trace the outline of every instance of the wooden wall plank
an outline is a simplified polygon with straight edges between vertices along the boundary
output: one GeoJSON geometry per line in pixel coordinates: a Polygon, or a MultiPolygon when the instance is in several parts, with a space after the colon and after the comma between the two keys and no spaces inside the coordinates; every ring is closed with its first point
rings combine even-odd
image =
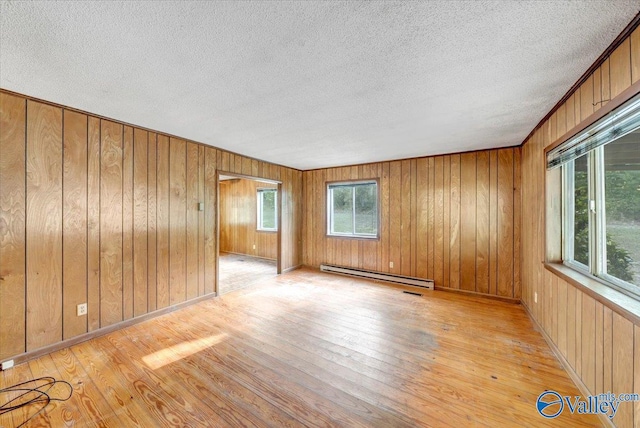
{"type": "Polygon", "coordinates": [[[25,352],[26,332],[25,317],[25,227],[26,205],[25,186],[26,172],[25,168],[26,140],[26,101],[22,98],[0,92],[0,223],[2,230],[0,237],[0,275],[2,282],[0,289],[0,300],[2,307],[0,314],[0,360],[25,352]]]}
{"type": "Polygon", "coordinates": [[[596,345],[595,341],[596,335],[596,308],[594,299],[587,295],[583,295],[582,304],[582,348],[581,353],[582,363],[582,380],[590,391],[595,391],[596,385],[596,370],[595,365],[596,345]]]}
{"type": "Polygon", "coordinates": [[[87,190],[87,267],[88,271],[87,280],[87,301],[88,309],[87,313],[88,331],[96,331],[100,326],[100,212],[101,202],[100,204],[101,148],[101,132],[100,119],[90,116],[88,120],[88,158],[87,173],[88,177],[87,190]]]}
{"type": "Polygon", "coordinates": [[[476,197],[477,205],[476,234],[476,291],[482,293],[488,294],[490,292],[489,285],[490,242],[490,173],[490,155],[488,151],[477,152],[477,193],[476,197]]]}
{"type": "Polygon", "coordinates": [[[433,202],[434,208],[434,234],[433,238],[434,242],[434,269],[432,278],[437,286],[444,286],[444,268],[446,263],[444,257],[444,167],[444,163],[443,156],[438,156],[434,158],[434,198],[433,202]]]}
{"type": "Polygon", "coordinates": [[[564,357],[567,358],[567,310],[566,312],[567,304],[567,296],[569,284],[567,284],[563,279],[558,278],[557,303],[558,310],[557,319],[557,344],[558,348],[564,357]]]}
{"type": "Polygon", "coordinates": [[[122,260],[123,315],[123,319],[129,319],[133,317],[134,311],[133,305],[134,301],[133,272],[133,216],[134,212],[133,207],[134,203],[133,198],[133,162],[134,158],[133,147],[133,129],[125,125],[123,137],[123,149],[122,190],[122,249],[123,253],[122,260]]]}
{"type": "Polygon", "coordinates": [[[513,257],[514,233],[514,219],[513,214],[514,210],[513,197],[513,149],[500,149],[498,152],[498,245],[499,251],[497,271],[498,275],[498,295],[509,297],[513,297],[513,286],[514,282],[513,269],[514,261],[513,257]]]}
{"type": "Polygon", "coordinates": [[[134,129],[133,194],[133,306],[134,316],[139,316],[147,313],[149,300],[148,293],[149,286],[148,281],[148,257],[148,223],[149,207],[147,194],[149,189],[148,152],[149,145],[148,132],[140,129],[134,129]]]}
{"type": "MultiPolygon", "coordinates": [[[[205,212],[204,209],[198,212],[198,296],[201,296],[205,294],[204,288],[205,282],[205,230],[205,212]]],[[[198,202],[204,205],[205,197],[205,147],[199,144],[198,149],[198,202]]]]}
{"type": "MultiPolygon", "coordinates": [[[[204,249],[205,253],[205,282],[204,291],[206,295],[217,291],[217,282],[216,261],[217,253],[216,240],[217,232],[216,217],[217,202],[216,204],[217,186],[216,168],[217,162],[217,154],[216,149],[206,147],[205,150],[205,200],[205,245],[204,249]]],[[[222,157],[224,162],[225,156],[222,157]]]]}
{"type": "MultiPolygon", "coordinates": [[[[612,368],[612,392],[619,393],[629,393],[633,391],[634,383],[633,375],[634,365],[634,327],[632,323],[615,312],[613,313],[612,334],[612,347],[613,351],[612,368]]],[[[634,426],[634,417],[633,413],[634,407],[634,402],[626,402],[620,404],[614,420],[617,427],[624,428],[626,427],[631,428],[634,426]]]]}
{"type": "MultiPolygon", "coordinates": [[[[580,86],[580,121],[585,120],[588,116],[592,114],[594,110],[594,79],[592,75],[580,86]]],[[[599,87],[597,92],[600,94],[599,87]]]]}
{"type": "Polygon", "coordinates": [[[612,391],[613,385],[613,311],[605,305],[603,315],[603,370],[602,368],[603,376],[603,391],[612,391]]]}
{"type": "Polygon", "coordinates": [[[199,264],[198,251],[198,229],[199,213],[198,208],[199,196],[198,192],[199,172],[199,147],[192,143],[187,143],[186,168],[186,274],[186,300],[190,300],[198,296],[198,268],[199,264]]]}
{"type": "Polygon", "coordinates": [[[489,153],[489,238],[489,293],[493,295],[497,294],[497,260],[499,256],[498,239],[498,166],[497,150],[491,150],[489,153]]]}
{"type": "Polygon", "coordinates": [[[184,140],[170,138],[170,169],[170,196],[169,200],[170,206],[169,218],[170,266],[170,279],[169,284],[170,306],[186,301],[186,232],[187,228],[186,207],[186,144],[184,140]]]}
{"type": "Polygon", "coordinates": [[[29,100],[27,104],[26,165],[26,322],[27,352],[60,341],[62,337],[62,208],[63,201],[62,186],[62,109],[29,100]]]}
{"type": "Polygon", "coordinates": [[[476,153],[463,153],[461,156],[461,222],[460,226],[461,244],[460,274],[461,280],[461,289],[475,291],[476,289],[476,200],[477,192],[476,153]]]}
{"type": "Polygon", "coordinates": [[[600,394],[606,392],[603,388],[603,370],[604,364],[603,360],[604,354],[604,323],[603,319],[604,317],[603,304],[597,300],[595,303],[595,335],[594,339],[595,355],[594,362],[595,360],[595,387],[594,394],[600,394]]]}
{"type": "MultiPolygon", "coordinates": [[[[635,324],[634,329],[634,355],[634,388],[633,392],[640,395],[640,358],[637,356],[640,355],[640,326],[635,324]]],[[[634,427],[640,427],[640,399],[634,403],[634,427]]],[[[636,49],[640,49],[640,45],[636,49]]],[[[638,31],[634,32],[638,34],[638,31]]]]}
{"type": "Polygon", "coordinates": [[[520,300],[522,296],[522,274],[521,259],[522,253],[521,248],[522,244],[521,240],[522,230],[522,186],[521,181],[522,177],[521,164],[521,152],[520,148],[513,148],[513,155],[513,227],[512,231],[513,241],[513,297],[520,300]]]}
{"type": "Polygon", "coordinates": [[[86,115],[66,110],[63,113],[63,254],[63,288],[62,292],[63,300],[63,339],[67,339],[87,332],[87,316],[77,316],[77,305],[87,303],[87,158],[88,136],[88,119],[86,115]]]}
{"type": "Polygon", "coordinates": [[[640,27],[637,27],[632,34],[630,38],[631,69],[631,74],[632,84],[640,80],[640,27]]]}
{"type": "Polygon", "coordinates": [[[460,288],[460,211],[461,207],[460,194],[460,178],[461,172],[460,155],[451,155],[451,197],[450,201],[451,209],[450,232],[450,259],[449,263],[450,269],[450,287],[454,289],[460,288]]]}
{"type": "Polygon", "coordinates": [[[400,172],[401,176],[400,191],[401,199],[400,208],[401,214],[400,235],[400,268],[399,272],[403,275],[411,275],[411,237],[412,233],[411,214],[411,164],[410,160],[404,160],[400,162],[400,172]]]}
{"type": "Polygon", "coordinates": [[[157,235],[156,275],[157,291],[157,309],[161,309],[169,305],[169,293],[170,271],[169,262],[170,244],[169,223],[170,215],[169,202],[170,196],[169,159],[169,138],[163,135],[157,135],[157,190],[156,211],[157,221],[156,225],[157,235]]]}
{"type": "Polygon", "coordinates": [[[421,278],[427,278],[427,257],[428,221],[428,199],[427,186],[428,162],[427,158],[419,158],[417,161],[416,181],[417,181],[417,214],[416,224],[417,246],[417,258],[416,275],[421,278]]]}
{"type": "Polygon", "coordinates": [[[609,99],[613,98],[631,85],[632,78],[631,75],[631,43],[629,37],[625,41],[620,44],[610,56],[610,92],[609,99]]]}
{"type": "Polygon", "coordinates": [[[427,192],[428,194],[427,213],[427,275],[429,279],[434,279],[435,243],[435,158],[431,156],[428,160],[428,174],[427,183],[428,187],[427,192]]]}
{"type": "Polygon", "coordinates": [[[399,274],[401,271],[401,244],[402,214],[402,192],[390,190],[393,189],[401,189],[402,181],[402,165],[400,161],[390,162],[389,171],[389,231],[390,235],[389,258],[389,263],[393,263],[393,267],[389,266],[389,272],[399,274]]]}
{"type": "Polygon", "coordinates": [[[123,126],[113,122],[101,120],[101,169],[100,192],[100,327],[105,327],[123,320],[123,284],[122,280],[123,256],[123,188],[123,174],[122,170],[123,152],[123,126]]]}
{"type": "Polygon", "coordinates": [[[147,226],[148,236],[147,244],[148,246],[148,271],[147,280],[148,286],[147,291],[148,301],[147,305],[150,312],[156,310],[157,306],[157,272],[158,236],[157,199],[158,194],[157,183],[157,174],[158,170],[157,159],[157,134],[150,132],[148,136],[148,148],[147,159],[148,161],[147,172],[148,192],[147,190],[148,204],[147,226]]]}

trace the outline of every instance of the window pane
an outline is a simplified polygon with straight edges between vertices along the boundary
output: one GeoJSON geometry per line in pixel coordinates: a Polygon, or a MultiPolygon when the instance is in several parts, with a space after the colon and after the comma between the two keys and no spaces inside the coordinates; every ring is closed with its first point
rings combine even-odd
{"type": "Polygon", "coordinates": [[[608,274],[636,285],[640,285],[640,131],[636,131],[608,144],[604,148],[605,180],[606,234],[606,268],[608,274]]]}
{"type": "Polygon", "coordinates": [[[377,234],[377,197],[376,184],[355,186],[355,226],[357,234],[377,234]]]}
{"type": "Polygon", "coordinates": [[[574,161],[574,234],[573,238],[574,242],[574,250],[573,259],[585,265],[589,266],[589,222],[588,199],[588,180],[587,155],[584,155],[574,161]]]}
{"type": "Polygon", "coordinates": [[[332,189],[333,209],[333,228],[332,232],[337,233],[353,234],[353,187],[336,187],[332,189]]]}
{"type": "Polygon", "coordinates": [[[267,229],[276,229],[276,191],[262,191],[262,228],[267,229]]]}

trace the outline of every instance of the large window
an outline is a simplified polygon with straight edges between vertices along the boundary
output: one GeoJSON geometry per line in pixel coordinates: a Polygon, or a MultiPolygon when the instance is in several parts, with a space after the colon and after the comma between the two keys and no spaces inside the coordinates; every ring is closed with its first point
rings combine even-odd
{"type": "Polygon", "coordinates": [[[548,168],[562,167],[563,206],[562,249],[564,263],[576,269],[599,278],[607,284],[640,298],[640,99],[634,99],[613,112],[575,137],[548,153],[548,168]]]}
{"type": "Polygon", "coordinates": [[[257,190],[257,229],[263,231],[277,231],[277,189],[265,188],[261,188],[257,190]]]}
{"type": "Polygon", "coordinates": [[[328,211],[328,234],[334,236],[358,237],[363,238],[376,238],[378,234],[378,198],[377,181],[365,181],[363,182],[333,183],[328,185],[327,193],[328,211]]]}

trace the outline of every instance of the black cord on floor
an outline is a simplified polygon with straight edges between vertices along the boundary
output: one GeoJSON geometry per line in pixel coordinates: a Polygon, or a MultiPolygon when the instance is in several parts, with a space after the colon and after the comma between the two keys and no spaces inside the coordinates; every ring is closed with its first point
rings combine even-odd
{"type": "Polygon", "coordinates": [[[19,383],[6,388],[0,389],[0,394],[18,393],[18,395],[0,406],[0,415],[28,406],[41,404],[40,408],[26,420],[15,428],[21,427],[44,410],[49,405],[51,401],[65,401],[69,399],[73,392],[73,387],[69,382],[62,380],[56,380],[55,378],[47,376],[19,383]],[[55,397],[51,395],[52,388],[58,384],[65,384],[69,389],[69,394],[65,397],[55,397]],[[32,393],[32,397],[28,396],[32,393]]]}

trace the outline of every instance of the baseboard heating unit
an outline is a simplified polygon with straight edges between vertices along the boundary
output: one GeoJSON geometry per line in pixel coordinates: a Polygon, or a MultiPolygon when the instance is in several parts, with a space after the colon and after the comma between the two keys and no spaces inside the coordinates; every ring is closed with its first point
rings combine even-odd
{"type": "Polygon", "coordinates": [[[319,266],[321,271],[371,279],[411,286],[432,290],[434,289],[434,284],[433,280],[411,277],[387,273],[378,272],[354,268],[343,267],[332,265],[323,264],[319,266]]]}

